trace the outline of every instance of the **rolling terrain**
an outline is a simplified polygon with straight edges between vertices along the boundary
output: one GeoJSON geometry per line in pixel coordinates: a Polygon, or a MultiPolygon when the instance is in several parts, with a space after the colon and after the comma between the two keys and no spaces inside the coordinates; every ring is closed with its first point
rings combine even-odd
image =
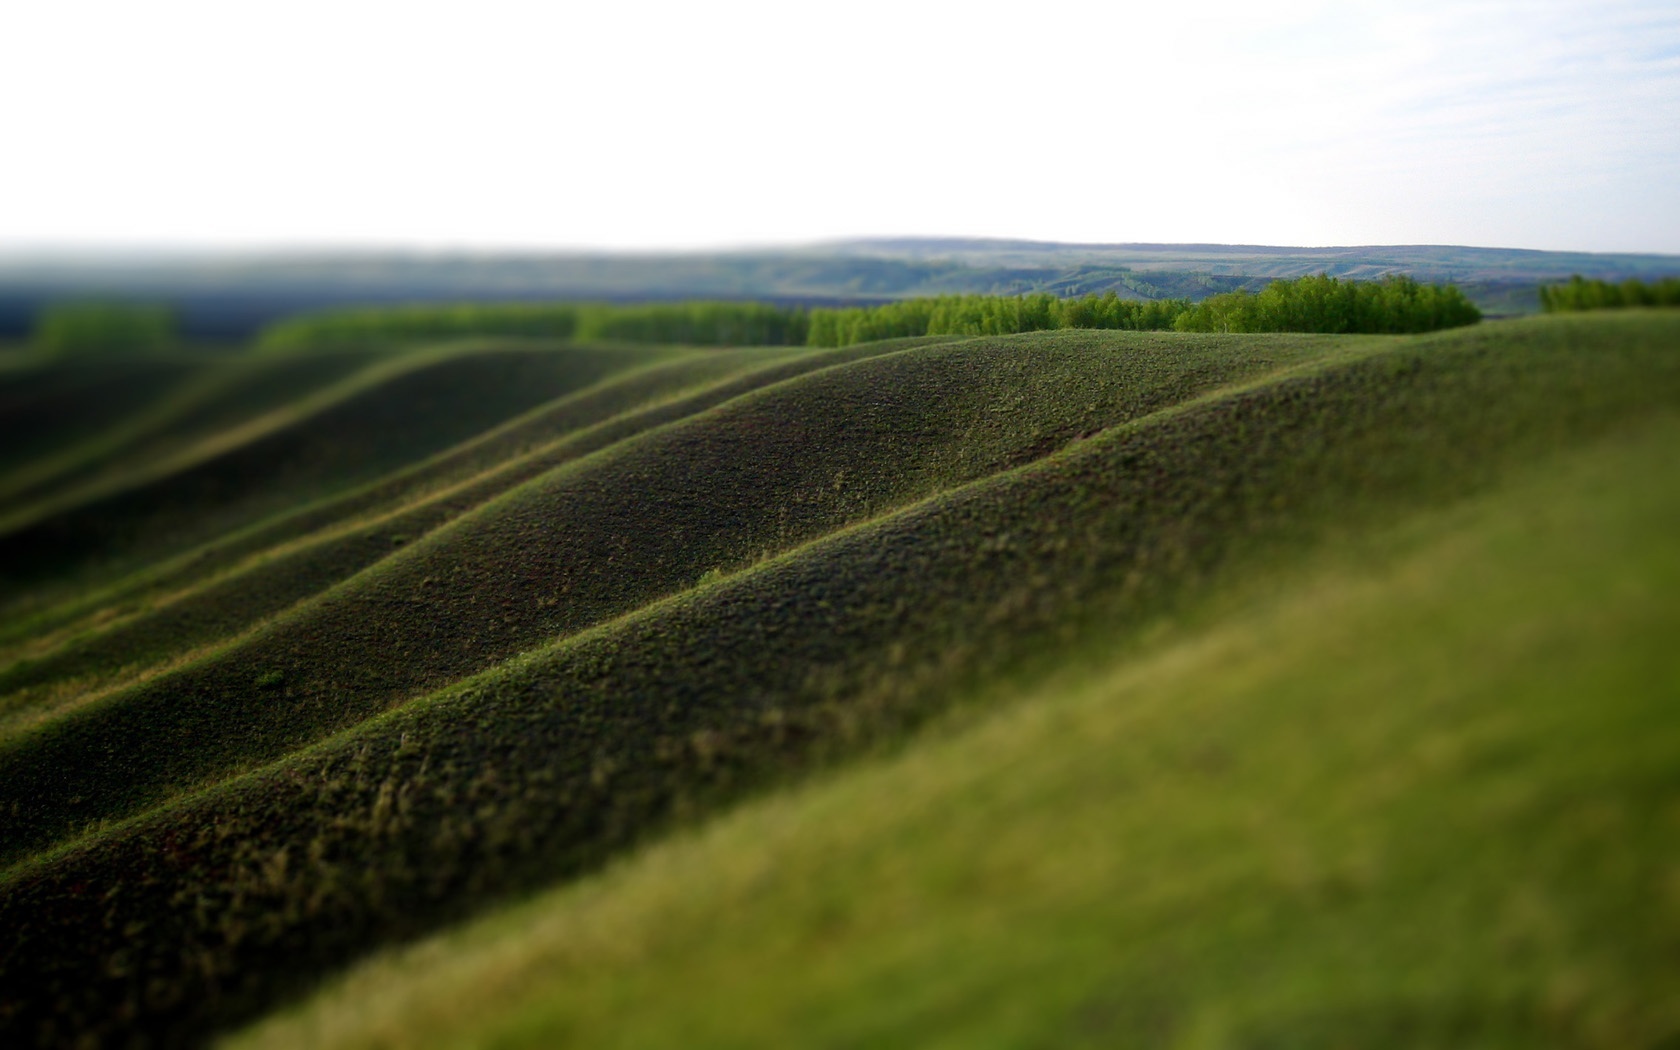
{"type": "Polygon", "coordinates": [[[1172,1046],[1655,1045],[1680,1034],[1665,988],[1680,941],[1676,687],[1675,439],[1680,427],[1680,317],[1634,311],[1499,322],[1421,336],[1218,335],[1077,331],[900,340],[829,350],[680,348],[480,338],[407,350],[149,359],[111,376],[87,361],[0,371],[0,403],[21,441],[0,459],[0,866],[0,1042],[198,1043],[269,1016],[248,1038],[264,1045],[1113,1044],[1172,1046]]]}

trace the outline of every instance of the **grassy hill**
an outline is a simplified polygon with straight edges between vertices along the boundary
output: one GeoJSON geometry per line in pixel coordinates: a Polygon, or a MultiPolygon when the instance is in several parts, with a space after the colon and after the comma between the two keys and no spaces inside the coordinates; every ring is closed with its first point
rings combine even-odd
{"type": "MultiPolygon", "coordinates": [[[[872,344],[832,352],[466,344],[316,372],[291,398],[232,372],[176,374],[108,419],[145,442],[70,424],[52,447],[115,450],[62,458],[58,494],[18,502],[0,528],[10,607],[0,682],[0,1020],[8,1040],[199,1041],[276,1009],[369,953],[386,949],[253,1037],[279,1045],[933,1043],[1211,1045],[1654,1045],[1680,1031],[1661,979],[1676,944],[1672,697],[1674,438],[1680,431],[1680,318],[1639,313],[1549,317],[1409,338],[1078,332],[872,344]],[[274,425],[248,429],[203,389],[260,399],[274,425]]],[[[69,390],[91,378],[24,372],[0,390],[69,390]]]]}
{"type": "MultiPolygon", "coordinates": [[[[8,591],[46,579],[81,578],[87,568],[110,569],[169,554],[292,505],[324,498],[459,442],[543,402],[593,382],[611,368],[646,351],[556,353],[552,347],[489,345],[389,357],[307,396],[266,412],[261,401],[275,381],[245,384],[228,392],[245,403],[225,414],[240,422],[203,436],[179,454],[117,471],[110,483],[24,504],[0,520],[8,591]]],[[[201,421],[183,412],[161,421],[163,429],[188,430],[201,421]]]]}
{"type": "Polygon", "coordinates": [[[1097,635],[1058,673],[989,690],[1006,708],[948,721],[909,747],[650,848],[608,872],[362,966],[303,1009],[255,1031],[240,1046],[647,1045],[1655,1046],[1680,1026],[1667,986],[1679,913],[1673,894],[1676,725],[1671,708],[1680,560],[1670,533],[1680,489],[1642,484],[1667,465],[1680,428],[1672,417],[1592,444],[1467,502],[1231,593],[1204,614],[1170,626],[1122,660],[1097,635]]]}

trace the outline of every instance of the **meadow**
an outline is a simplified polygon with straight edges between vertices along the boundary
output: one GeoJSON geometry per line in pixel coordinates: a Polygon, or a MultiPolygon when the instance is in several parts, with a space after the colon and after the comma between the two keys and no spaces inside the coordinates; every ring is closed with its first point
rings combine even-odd
{"type": "MultiPolygon", "coordinates": [[[[1659,1046],[1680,1036],[1671,987],[1680,934],[1680,722],[1675,721],[1680,419],[1680,315],[1639,308],[1472,324],[1460,305],[1388,282],[1386,294],[1433,314],[1410,335],[1357,319],[1326,333],[1274,331],[1290,290],[1204,300],[1209,332],[1112,325],[996,323],[983,300],[946,300],[948,324],[879,331],[849,314],[856,338],[815,339],[780,310],[423,309],[305,317],[240,355],[166,347],[110,359],[45,355],[0,380],[0,925],[0,1041],[9,1045],[638,1046],[658,1045],[1659,1046]]],[[[1337,284],[1293,285],[1336,300],[1337,284]]]]}

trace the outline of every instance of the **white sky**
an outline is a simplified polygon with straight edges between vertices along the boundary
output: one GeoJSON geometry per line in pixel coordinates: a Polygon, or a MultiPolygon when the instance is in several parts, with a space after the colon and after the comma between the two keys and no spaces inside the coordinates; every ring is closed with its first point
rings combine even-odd
{"type": "Polygon", "coordinates": [[[15,1],[0,11],[0,245],[411,245],[421,247],[703,247],[873,235],[979,235],[1064,240],[1324,244],[1441,243],[1556,249],[1680,252],[1680,4],[1675,0],[1224,3],[751,2],[607,3],[108,0],[15,1]]]}

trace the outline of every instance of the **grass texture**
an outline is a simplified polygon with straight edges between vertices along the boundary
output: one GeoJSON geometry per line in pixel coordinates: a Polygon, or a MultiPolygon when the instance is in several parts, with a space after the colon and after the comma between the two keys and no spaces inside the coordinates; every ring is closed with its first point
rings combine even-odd
{"type": "Polygon", "coordinates": [[[805,1041],[1095,1042],[1136,1031],[1147,1045],[1332,1045],[1381,1021],[1400,1044],[1546,1038],[1570,1046],[1667,1031],[1647,982],[1607,999],[1608,974],[1635,973],[1667,943],[1598,890],[1537,874],[1537,908],[1573,931],[1604,897],[1601,938],[1558,934],[1509,982],[1455,986],[1431,955],[1527,849],[1576,832],[1464,816],[1433,783],[1375,799],[1380,742],[1469,734],[1482,708],[1426,699],[1437,685],[1510,698],[1547,682],[1553,701],[1492,708],[1521,742],[1509,781],[1549,800],[1597,768],[1641,835],[1609,848],[1604,886],[1648,888],[1671,792],[1638,771],[1676,757],[1650,710],[1663,616],[1664,440],[1680,402],[1680,323],[1656,313],[1536,318],[1420,337],[1240,336],[1073,331],[806,351],[581,350],[504,344],[444,347],[223,453],[159,467],[132,491],[179,494],[183,531],[148,533],[160,503],[124,493],[49,509],[0,540],[0,551],[59,559],[2,643],[20,655],[0,676],[0,989],[0,1033],[22,1041],[196,1042],[273,1009],[369,951],[425,935],[641,848],[630,861],[519,914],[418,950],[459,960],[461,999],[433,995],[400,955],[351,980],[378,985],[365,1017],[331,998],[299,1020],[348,1039],[478,1042],[805,1041]],[[755,909],[728,897],[782,839],[739,828],[786,819],[789,866],[825,872],[755,909]],[[1508,630],[1549,639],[1604,617],[1574,648],[1546,643],[1538,675],[1473,647],[1508,630]],[[419,390],[474,404],[440,431],[360,420],[376,404],[440,417],[419,390]],[[223,500],[188,498],[224,458],[269,469],[223,500]],[[686,881],[668,851],[721,849],[742,866],[686,881]],[[373,449],[357,469],[307,454],[320,432],[373,449]],[[1441,838],[1388,863],[1385,843],[1434,820],[1441,838]],[[985,728],[1087,719],[1071,740],[985,728]],[[1362,968],[1337,962],[1364,922],[1378,950],[1362,968]],[[1572,516],[1534,514],[1595,485],[1607,495],[1572,516]],[[1262,829],[1301,804],[1303,825],[1272,850],[1262,829]],[[823,776],[708,825],[709,814],[809,776],[823,776]],[[1407,941],[1407,914],[1441,900],[1454,906],[1407,941]],[[881,864],[923,888],[877,899],[881,864]],[[1337,921],[1342,884],[1377,911],[1337,921]],[[1456,877],[1441,861],[1485,848],[1491,860],[1456,877]],[[500,957],[533,960],[490,995],[500,957]],[[1568,977],[1564,947],[1579,942],[1598,955],[1568,977]],[[1281,960],[1244,984],[1255,952],[1281,960]],[[1572,706],[1592,682],[1613,701],[1572,706]],[[1241,892],[1270,863],[1288,875],[1241,892]],[[735,973],[747,1006],[718,992],[735,973]]]}
{"type": "Polygon", "coordinates": [[[1166,630],[1120,660],[1099,632],[1049,680],[1008,682],[1004,709],[942,725],[910,746],[640,852],[605,873],[361,966],[310,1003],[233,1042],[240,1047],[635,1046],[1657,1046],[1680,1030],[1668,982],[1680,937],[1674,715],[1680,550],[1671,542],[1680,486],[1646,483],[1672,473],[1680,416],[1614,435],[1470,501],[1226,595],[1213,612],[1166,630]]]}

